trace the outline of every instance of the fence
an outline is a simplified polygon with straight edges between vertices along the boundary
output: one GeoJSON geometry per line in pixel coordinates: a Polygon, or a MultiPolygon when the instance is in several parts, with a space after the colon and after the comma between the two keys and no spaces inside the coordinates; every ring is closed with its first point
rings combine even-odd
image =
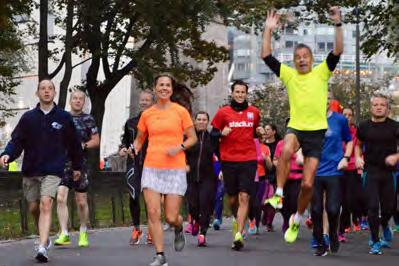
{"type": "MultiPolygon", "coordinates": [[[[128,209],[128,202],[129,202],[125,179],[125,173],[121,172],[100,172],[90,178],[90,184],[88,193],[89,213],[91,227],[104,227],[130,224],[130,217],[128,209]]],[[[22,176],[20,172],[0,172],[0,239],[11,238],[28,235],[35,232],[34,224],[28,210],[28,205],[23,196],[22,189],[22,176]]],[[[70,227],[76,229],[79,227],[78,217],[73,193],[71,190],[68,199],[68,203],[70,215],[70,227]]],[[[52,231],[58,230],[57,222],[58,224],[55,208],[53,208],[53,223],[52,231]]],[[[144,209],[141,217],[145,220],[144,209]]]]}

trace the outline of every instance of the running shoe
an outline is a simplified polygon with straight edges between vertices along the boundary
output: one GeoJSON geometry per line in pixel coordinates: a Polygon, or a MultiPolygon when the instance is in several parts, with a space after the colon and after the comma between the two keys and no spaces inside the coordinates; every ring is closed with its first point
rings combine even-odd
{"type": "Polygon", "coordinates": [[[393,230],[394,232],[399,233],[399,224],[395,225],[395,226],[393,230]]]}
{"type": "Polygon", "coordinates": [[[175,228],[175,234],[174,245],[175,251],[179,252],[183,250],[185,245],[186,239],[185,241],[185,236],[183,231],[183,227],[182,227],[179,229],[175,228]]]}
{"type": "Polygon", "coordinates": [[[49,257],[48,256],[48,252],[47,248],[44,247],[40,245],[37,250],[37,252],[35,258],[38,262],[43,263],[49,262],[48,261],[49,257]]]}
{"type": "Polygon", "coordinates": [[[315,237],[312,237],[311,243],[311,247],[314,248],[314,249],[319,247],[317,240],[316,241],[315,237]]]}
{"type": "Polygon", "coordinates": [[[197,236],[199,232],[200,228],[199,223],[195,222],[192,227],[192,232],[190,233],[194,236],[197,236]]]}
{"type": "Polygon", "coordinates": [[[192,223],[188,223],[186,227],[184,232],[188,234],[192,234],[193,228],[193,227],[192,223]]]}
{"type": "Polygon", "coordinates": [[[88,233],[86,232],[80,232],[79,237],[78,246],[81,247],[87,247],[89,246],[88,233]]]}
{"type": "Polygon", "coordinates": [[[283,197],[275,194],[270,198],[265,200],[264,204],[267,205],[265,204],[270,204],[273,208],[277,209],[281,209],[283,205],[283,197]]]}
{"type": "Polygon", "coordinates": [[[305,223],[309,230],[312,230],[313,228],[313,224],[311,218],[310,217],[306,219],[305,223]]]}
{"type": "Polygon", "coordinates": [[[329,247],[330,245],[330,240],[329,235],[325,234],[323,234],[323,241],[325,246],[329,247]]]}
{"type": "Polygon", "coordinates": [[[205,235],[201,234],[199,234],[197,238],[198,242],[198,246],[201,247],[205,247],[206,245],[206,240],[205,235]]]}
{"type": "Polygon", "coordinates": [[[135,245],[139,244],[142,236],[142,230],[137,230],[137,228],[135,227],[133,227],[133,231],[132,232],[130,241],[130,245],[135,245]]]}
{"type": "Polygon", "coordinates": [[[314,254],[314,256],[323,256],[323,257],[327,255],[328,254],[328,250],[326,246],[324,245],[318,245],[314,254]]]}
{"type": "Polygon", "coordinates": [[[148,245],[152,245],[153,243],[151,235],[148,233],[147,232],[146,244],[148,245]]]}
{"type": "Polygon", "coordinates": [[[298,234],[300,225],[295,223],[294,222],[294,215],[292,215],[290,219],[289,226],[289,227],[285,233],[284,236],[286,242],[288,243],[292,243],[296,241],[298,234]]]}
{"type": "Polygon", "coordinates": [[[212,227],[213,225],[214,230],[218,231],[219,229],[220,231],[221,221],[219,219],[215,219],[213,222],[212,227]]]}
{"type": "Polygon", "coordinates": [[[232,231],[233,239],[238,231],[238,224],[236,220],[234,219],[233,218],[232,229],[232,231]]]}
{"type": "Polygon", "coordinates": [[[241,250],[243,248],[244,244],[244,240],[242,234],[239,232],[237,232],[234,238],[233,245],[232,244],[232,249],[236,250],[237,251],[241,250]]]}
{"type": "Polygon", "coordinates": [[[164,255],[156,255],[153,260],[149,265],[150,266],[168,266],[168,264],[164,255]]]}
{"type": "Polygon", "coordinates": [[[339,234],[338,237],[338,241],[342,243],[345,243],[347,241],[345,235],[343,234],[339,234]]]}
{"type": "Polygon", "coordinates": [[[373,243],[369,252],[369,254],[374,255],[382,255],[381,246],[380,242],[377,242],[373,243]]]}
{"type": "Polygon", "coordinates": [[[353,232],[360,232],[361,230],[361,226],[358,224],[354,224],[353,227],[353,232]]]}
{"type": "Polygon", "coordinates": [[[57,246],[68,245],[72,244],[71,243],[69,235],[64,235],[66,234],[61,233],[58,238],[59,239],[56,239],[54,243],[57,246]]]}
{"type": "Polygon", "coordinates": [[[380,246],[383,248],[391,248],[391,243],[383,239],[380,239],[380,246]]]}
{"type": "Polygon", "coordinates": [[[374,243],[372,239],[371,240],[371,236],[370,236],[368,241],[368,245],[371,247],[372,247],[374,243]]]}
{"type": "Polygon", "coordinates": [[[360,225],[362,231],[363,229],[364,231],[369,229],[369,226],[367,220],[368,219],[362,218],[360,225]]]}
{"type": "Polygon", "coordinates": [[[393,234],[392,230],[389,225],[387,226],[383,229],[383,240],[388,241],[386,242],[391,242],[393,238],[393,234]]]}
{"type": "Polygon", "coordinates": [[[351,227],[348,227],[344,229],[344,232],[348,234],[349,233],[351,232],[351,227]]]}
{"type": "Polygon", "coordinates": [[[248,234],[253,235],[257,233],[257,228],[255,219],[253,219],[249,224],[248,234]]]}

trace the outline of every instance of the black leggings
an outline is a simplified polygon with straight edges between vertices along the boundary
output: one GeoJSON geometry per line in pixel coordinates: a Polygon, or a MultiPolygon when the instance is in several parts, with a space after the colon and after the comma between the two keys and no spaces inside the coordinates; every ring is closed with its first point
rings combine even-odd
{"type": "Polygon", "coordinates": [[[298,196],[301,188],[301,184],[302,180],[301,179],[298,179],[294,180],[288,180],[285,185],[284,188],[284,200],[283,204],[282,213],[285,225],[289,225],[289,220],[291,215],[296,213],[298,204],[298,196]]]}
{"type": "Polygon", "coordinates": [[[329,227],[329,236],[332,241],[337,241],[338,235],[337,237],[338,222],[340,211],[341,202],[341,198],[340,183],[339,176],[316,176],[313,187],[313,195],[311,205],[311,214],[313,225],[313,235],[317,241],[319,245],[323,245],[323,212],[324,210],[323,197],[324,191],[326,194],[326,201],[325,205],[328,217],[329,227]]]}
{"type": "Polygon", "coordinates": [[[367,200],[368,212],[368,220],[371,233],[372,241],[377,243],[379,240],[379,228],[380,224],[384,229],[387,225],[393,213],[394,207],[394,202],[396,194],[395,191],[395,184],[394,177],[393,173],[387,170],[377,168],[367,169],[368,170],[364,174],[365,189],[368,201],[367,200]],[[381,208],[381,219],[379,216],[381,208]]]}
{"type": "Polygon", "coordinates": [[[249,202],[249,209],[248,218],[252,221],[254,218],[256,222],[256,225],[258,228],[260,223],[262,210],[261,197],[259,200],[259,197],[257,195],[259,191],[259,186],[260,182],[255,182],[255,189],[250,197],[249,202]]]}
{"type": "Polygon", "coordinates": [[[130,195],[129,200],[129,207],[133,226],[138,227],[139,227],[140,223],[141,206],[140,205],[140,197],[138,197],[135,199],[133,199],[130,195]]]}
{"type": "Polygon", "coordinates": [[[201,234],[206,235],[209,225],[211,216],[213,212],[213,205],[214,201],[216,184],[216,180],[208,179],[210,180],[202,180],[199,182],[189,182],[186,194],[189,206],[189,212],[192,217],[192,219],[199,223],[200,229],[201,234]]]}
{"type": "Polygon", "coordinates": [[[339,232],[343,234],[346,228],[351,226],[351,214],[352,216],[352,222],[357,225],[362,215],[366,216],[367,212],[366,204],[364,196],[364,191],[361,176],[357,173],[357,169],[353,171],[345,171],[343,176],[340,177],[340,181],[342,201],[342,209],[340,217],[339,232]]]}

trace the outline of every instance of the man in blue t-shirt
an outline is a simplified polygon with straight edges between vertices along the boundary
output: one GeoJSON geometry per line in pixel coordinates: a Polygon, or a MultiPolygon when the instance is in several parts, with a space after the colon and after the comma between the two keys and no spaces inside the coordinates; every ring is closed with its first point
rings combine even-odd
{"type": "MultiPolygon", "coordinates": [[[[313,235],[317,243],[317,249],[314,255],[319,256],[326,256],[329,248],[334,254],[339,250],[338,231],[337,233],[341,201],[340,181],[339,177],[343,175],[343,170],[347,167],[349,159],[353,149],[353,144],[347,120],[342,114],[333,112],[329,110],[327,113],[328,128],[326,132],[320,162],[317,171],[315,181],[313,187],[313,195],[311,205],[311,213],[313,224],[313,235]],[[330,248],[323,240],[323,228],[324,192],[326,201],[325,204],[328,217],[329,226],[330,248]],[[346,144],[345,154],[343,147],[343,142],[347,143],[346,144]]],[[[328,102],[331,100],[331,93],[329,93],[328,102]]]]}

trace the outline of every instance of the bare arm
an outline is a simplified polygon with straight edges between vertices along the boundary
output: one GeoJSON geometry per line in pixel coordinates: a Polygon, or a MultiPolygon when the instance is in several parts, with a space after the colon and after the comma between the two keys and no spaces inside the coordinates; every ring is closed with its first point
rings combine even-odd
{"type": "Polygon", "coordinates": [[[267,14],[267,19],[266,19],[264,31],[263,36],[263,40],[261,52],[261,58],[264,58],[272,54],[272,32],[275,28],[279,27],[278,26],[280,15],[277,14],[276,11],[268,11],[267,14]]]}
{"type": "MultiPolygon", "coordinates": [[[[343,52],[343,31],[342,26],[336,26],[335,29],[335,43],[334,47],[333,54],[337,56],[341,55],[343,52]]],[[[340,8],[336,6],[332,6],[329,11],[330,15],[330,18],[335,25],[342,25],[341,14],[340,8]]]]}
{"type": "Polygon", "coordinates": [[[140,151],[145,140],[147,136],[148,135],[140,130],[138,130],[137,133],[137,135],[133,143],[134,151],[135,154],[137,155],[139,151],[140,151]]]}

